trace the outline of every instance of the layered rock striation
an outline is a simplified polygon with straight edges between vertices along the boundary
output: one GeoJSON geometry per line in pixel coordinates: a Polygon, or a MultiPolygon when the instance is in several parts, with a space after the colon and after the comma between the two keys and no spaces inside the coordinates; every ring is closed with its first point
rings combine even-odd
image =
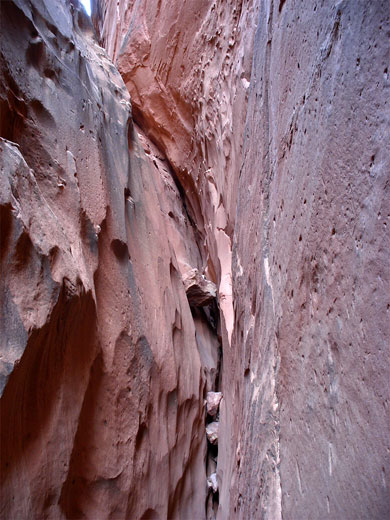
{"type": "Polygon", "coordinates": [[[1,3],[0,162],[1,251],[0,256],[1,518],[178,519],[382,519],[389,516],[390,333],[389,190],[389,58],[390,10],[385,0],[301,3],[296,0],[131,1],[95,0],[92,24],[76,0],[14,0],[1,3]]]}

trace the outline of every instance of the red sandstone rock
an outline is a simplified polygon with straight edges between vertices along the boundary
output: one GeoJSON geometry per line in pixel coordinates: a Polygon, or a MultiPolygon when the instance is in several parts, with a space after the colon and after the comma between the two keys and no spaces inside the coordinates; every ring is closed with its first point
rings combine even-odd
{"type": "Polygon", "coordinates": [[[389,10],[386,1],[347,3],[317,2],[311,3],[258,1],[237,3],[221,2],[139,3],[101,0],[100,37],[119,68],[134,99],[135,117],[171,162],[188,201],[190,213],[202,237],[211,278],[218,285],[223,349],[221,423],[217,472],[221,481],[218,519],[245,518],[382,518],[388,516],[390,507],[386,494],[389,463],[387,450],[389,382],[388,327],[389,262],[388,257],[388,147],[389,123],[387,105],[388,72],[386,34],[389,29],[389,10]],[[253,63],[251,45],[256,30],[253,63]],[[242,114],[247,113],[245,136],[242,114]],[[249,93],[248,111],[244,108],[249,93]],[[234,229],[233,257],[231,244],[234,229]]]}
{"type": "Polygon", "coordinates": [[[168,162],[150,146],[149,157],[145,155],[139,141],[147,139],[133,125],[128,93],[116,69],[95,41],[92,26],[83,11],[69,3],[35,0],[31,3],[18,1],[1,3],[1,156],[0,204],[1,208],[1,373],[4,390],[1,400],[1,518],[32,518],[201,518],[206,508],[206,449],[204,397],[214,386],[218,361],[218,339],[205,313],[191,313],[181,276],[191,266],[201,270],[204,264],[168,162]]]}
{"type": "Polygon", "coordinates": [[[160,518],[276,519],[287,518],[378,519],[388,518],[389,430],[389,195],[388,34],[390,30],[389,7],[385,0],[366,2],[230,1],[135,2],[99,0],[93,9],[100,39],[117,65],[132,97],[133,117],[129,97],[120,75],[94,39],[92,27],[75,0],[17,0],[1,3],[0,162],[1,253],[0,257],[1,417],[1,516],[5,518],[160,518]],[[219,309],[190,307],[182,279],[193,268],[217,285],[219,309]],[[218,457],[206,447],[204,397],[218,386],[223,390],[219,422],[207,425],[211,438],[218,441],[218,457]],[[219,499],[206,491],[215,473],[219,499]]]}
{"type": "Polygon", "coordinates": [[[241,149],[246,110],[247,91],[249,84],[253,43],[259,2],[227,0],[213,2],[194,0],[171,2],[156,0],[137,2],[98,0],[94,9],[94,20],[102,43],[118,68],[131,95],[134,119],[167,158],[185,194],[186,208],[197,229],[198,242],[204,262],[204,272],[207,278],[217,284],[221,317],[221,334],[225,342],[231,342],[234,315],[232,300],[231,247],[236,209],[237,184],[241,161],[241,149]]]}
{"type": "Polygon", "coordinates": [[[233,250],[233,298],[236,315],[232,350],[224,350],[223,388],[224,398],[221,408],[218,466],[221,476],[219,518],[382,519],[390,516],[388,477],[390,469],[389,437],[390,409],[387,404],[390,395],[389,244],[390,187],[388,46],[384,39],[390,28],[390,13],[388,1],[368,2],[262,2],[254,55],[233,250]]]}

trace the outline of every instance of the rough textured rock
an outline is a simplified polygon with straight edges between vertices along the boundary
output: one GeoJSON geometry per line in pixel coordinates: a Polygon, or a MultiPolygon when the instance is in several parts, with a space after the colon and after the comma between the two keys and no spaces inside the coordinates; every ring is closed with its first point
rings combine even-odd
{"type": "Polygon", "coordinates": [[[95,41],[91,23],[75,3],[45,1],[1,2],[1,191],[1,374],[4,390],[1,401],[1,518],[202,518],[206,499],[206,448],[204,399],[207,391],[213,389],[217,372],[219,343],[214,329],[204,312],[191,313],[181,276],[191,266],[202,269],[203,263],[181,196],[166,161],[151,146],[146,156],[140,143],[144,138],[132,122],[128,93],[118,72],[95,41]]]}
{"type": "Polygon", "coordinates": [[[220,291],[223,357],[221,381],[224,394],[219,441],[218,472],[221,484],[218,518],[382,518],[389,514],[388,486],[389,362],[389,293],[388,224],[389,153],[388,56],[389,2],[312,2],[310,6],[298,1],[208,2],[120,2],[100,0],[97,11],[102,41],[118,66],[133,98],[137,121],[169,159],[186,196],[190,213],[202,237],[211,274],[220,291]],[[228,289],[225,304],[223,286],[230,268],[230,239],[222,244],[222,231],[235,240],[232,264],[234,314],[228,289]],[[224,224],[216,225],[218,210],[224,224]],[[242,116],[247,113],[245,131],[242,116]]]}
{"type": "Polygon", "coordinates": [[[209,423],[206,427],[206,433],[208,441],[213,445],[217,445],[218,443],[219,426],[219,422],[217,421],[213,421],[215,422],[209,423]]]}
{"type": "Polygon", "coordinates": [[[222,397],[222,393],[220,392],[209,392],[207,393],[206,402],[206,410],[207,414],[211,417],[215,417],[218,413],[220,404],[222,397]]]}
{"type": "Polygon", "coordinates": [[[256,35],[236,221],[233,254],[235,321],[233,349],[223,351],[223,380],[233,377],[223,388],[218,464],[223,475],[220,492],[221,518],[239,518],[382,519],[390,516],[389,474],[390,376],[390,299],[389,225],[390,205],[390,148],[389,61],[390,7],[388,1],[322,2],[302,3],[294,0],[286,2],[262,2],[256,35]]]}
{"type": "Polygon", "coordinates": [[[0,256],[1,510],[1,518],[176,519],[384,519],[390,515],[389,487],[390,361],[390,238],[390,159],[389,59],[390,9],[387,1],[212,0],[95,1],[94,24],[112,62],[97,43],[91,23],[75,0],[15,0],[1,3],[0,160],[1,252],[0,256]],[[205,307],[194,306],[183,282],[190,272],[203,274],[217,287],[217,298],[205,307]],[[219,422],[206,424],[206,393],[223,391],[219,422]],[[207,433],[218,440],[218,447],[207,442],[207,433]]]}
{"type": "Polygon", "coordinates": [[[238,176],[240,168],[242,137],[245,121],[245,111],[250,75],[253,42],[257,20],[257,2],[229,0],[206,1],[190,0],[175,2],[152,0],[141,2],[98,0],[94,6],[93,16],[101,41],[121,73],[131,95],[134,119],[167,158],[185,195],[186,208],[197,229],[198,243],[205,262],[202,270],[208,279],[217,283],[221,316],[221,334],[226,343],[230,342],[233,326],[231,271],[231,248],[235,218],[238,176]]]}
{"type": "Polygon", "coordinates": [[[208,280],[202,275],[201,275],[197,269],[193,269],[183,274],[183,281],[187,297],[191,307],[202,307],[208,305],[213,302],[217,294],[216,289],[216,285],[212,282],[208,280]]]}

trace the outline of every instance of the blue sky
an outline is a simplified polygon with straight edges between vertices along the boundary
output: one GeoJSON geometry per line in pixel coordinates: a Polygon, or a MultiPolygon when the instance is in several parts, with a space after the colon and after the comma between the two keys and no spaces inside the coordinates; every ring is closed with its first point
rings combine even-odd
{"type": "Polygon", "coordinates": [[[89,15],[91,15],[91,9],[90,0],[81,0],[81,2],[84,6],[86,11],[88,14],[89,15]]]}

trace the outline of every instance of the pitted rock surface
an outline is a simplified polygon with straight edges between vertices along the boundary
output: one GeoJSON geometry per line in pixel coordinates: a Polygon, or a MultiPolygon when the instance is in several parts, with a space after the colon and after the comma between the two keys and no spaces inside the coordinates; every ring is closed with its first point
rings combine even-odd
{"type": "Polygon", "coordinates": [[[276,520],[286,519],[379,520],[389,518],[390,330],[390,159],[389,56],[390,12],[388,0],[357,1],[189,0],[93,0],[93,25],[76,0],[9,0],[0,5],[0,197],[1,243],[0,258],[1,518],[26,518],[276,520]],[[224,393],[218,405],[207,405],[207,395],[224,393]]]}

